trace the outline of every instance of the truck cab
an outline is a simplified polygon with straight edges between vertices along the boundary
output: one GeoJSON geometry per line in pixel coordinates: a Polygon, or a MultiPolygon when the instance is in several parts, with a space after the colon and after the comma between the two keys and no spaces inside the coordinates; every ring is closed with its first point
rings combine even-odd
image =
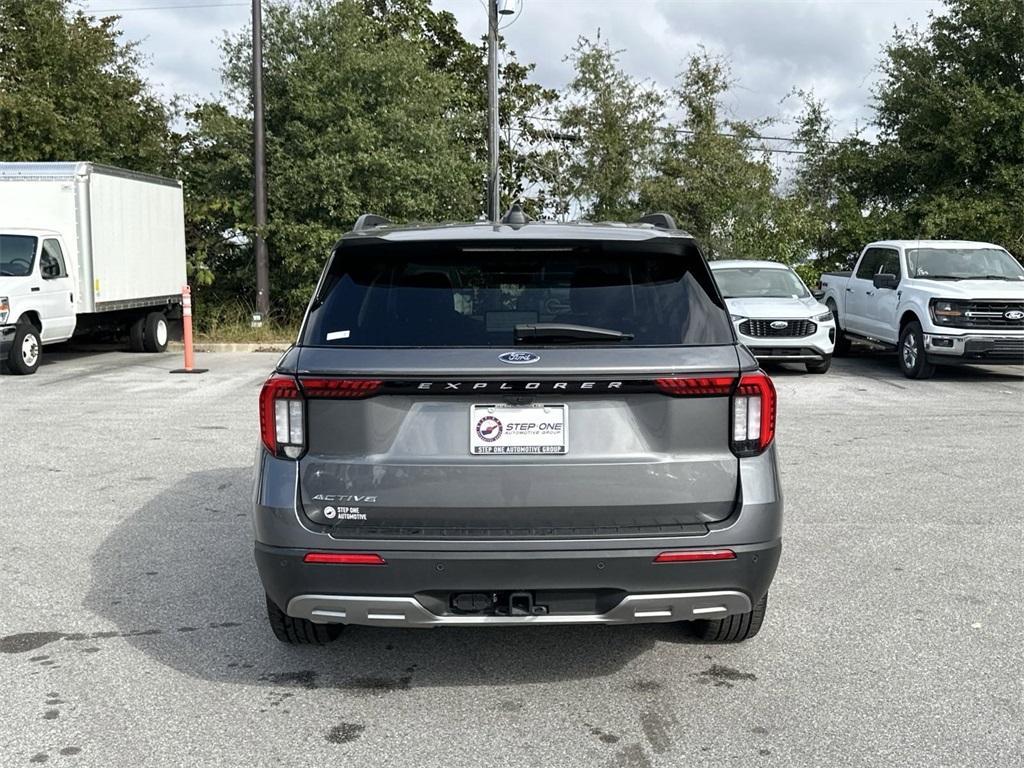
{"type": "Polygon", "coordinates": [[[41,345],[65,341],[73,335],[76,324],[75,300],[76,286],[75,263],[65,255],[69,252],[58,232],[42,229],[0,229],[0,362],[6,358],[12,368],[26,367],[32,370],[37,365],[41,345]]]}
{"type": "Polygon", "coordinates": [[[1024,267],[1009,252],[995,244],[969,241],[895,240],[870,243],[862,252],[852,272],[833,272],[822,275],[823,302],[833,311],[839,327],[835,353],[846,352],[852,339],[887,348],[896,348],[901,369],[910,378],[928,378],[937,364],[977,363],[992,364],[1024,364],[1024,267]]]}

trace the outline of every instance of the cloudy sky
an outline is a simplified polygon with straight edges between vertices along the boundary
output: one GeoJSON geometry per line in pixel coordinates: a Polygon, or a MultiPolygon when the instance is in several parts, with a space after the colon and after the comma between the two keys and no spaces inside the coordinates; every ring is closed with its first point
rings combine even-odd
{"type": "MultiPolygon", "coordinates": [[[[811,89],[828,103],[841,134],[865,123],[870,116],[870,100],[880,51],[896,27],[927,23],[928,12],[942,12],[941,0],[522,0],[522,14],[502,33],[522,60],[536,63],[536,78],[546,86],[561,88],[571,75],[563,59],[579,35],[595,36],[597,30],[622,52],[621,63],[630,74],[670,88],[683,60],[701,45],[730,59],[737,85],[727,105],[735,116],[743,118],[775,117],[780,121],[773,133],[784,133],[797,104],[784,98],[794,88],[811,89]]],[[[149,61],[149,78],[159,93],[208,97],[219,90],[219,41],[226,32],[240,31],[248,23],[249,3],[242,0],[79,0],[74,4],[89,12],[121,12],[124,36],[139,41],[149,61]]],[[[435,5],[454,13],[465,36],[478,40],[486,31],[485,0],[434,0],[435,5]]]]}

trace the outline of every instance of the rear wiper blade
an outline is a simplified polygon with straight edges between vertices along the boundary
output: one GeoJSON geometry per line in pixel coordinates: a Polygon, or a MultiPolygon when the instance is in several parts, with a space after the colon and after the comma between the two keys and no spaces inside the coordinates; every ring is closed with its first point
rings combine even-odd
{"type": "Polygon", "coordinates": [[[613,329],[609,329],[583,325],[556,323],[538,323],[534,324],[517,324],[514,328],[514,337],[516,342],[542,339],[552,341],[562,340],[569,341],[628,341],[634,338],[633,334],[613,329]]]}

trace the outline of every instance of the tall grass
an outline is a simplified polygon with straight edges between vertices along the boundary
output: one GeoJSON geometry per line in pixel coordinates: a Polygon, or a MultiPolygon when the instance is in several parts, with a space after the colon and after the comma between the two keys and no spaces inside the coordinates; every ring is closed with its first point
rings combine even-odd
{"type": "Polygon", "coordinates": [[[197,302],[194,312],[195,340],[210,343],[292,343],[298,334],[299,322],[272,312],[270,318],[265,318],[260,328],[251,328],[251,318],[254,311],[253,305],[245,300],[236,299],[215,303],[197,302]]]}

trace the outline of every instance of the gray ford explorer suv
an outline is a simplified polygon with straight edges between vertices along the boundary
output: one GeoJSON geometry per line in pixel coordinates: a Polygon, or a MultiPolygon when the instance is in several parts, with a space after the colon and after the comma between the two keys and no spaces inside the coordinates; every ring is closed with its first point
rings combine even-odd
{"type": "Polygon", "coordinates": [[[308,309],[297,343],[282,357],[260,393],[261,442],[255,481],[255,553],[273,633],[285,643],[321,643],[335,638],[345,624],[404,627],[684,622],[707,641],[741,641],[758,633],[781,550],[782,501],[774,443],[776,400],[774,385],[736,338],[728,312],[697,244],[662,213],[633,224],[529,222],[515,207],[502,222],[401,228],[368,213],[335,245],[308,309]]]}

